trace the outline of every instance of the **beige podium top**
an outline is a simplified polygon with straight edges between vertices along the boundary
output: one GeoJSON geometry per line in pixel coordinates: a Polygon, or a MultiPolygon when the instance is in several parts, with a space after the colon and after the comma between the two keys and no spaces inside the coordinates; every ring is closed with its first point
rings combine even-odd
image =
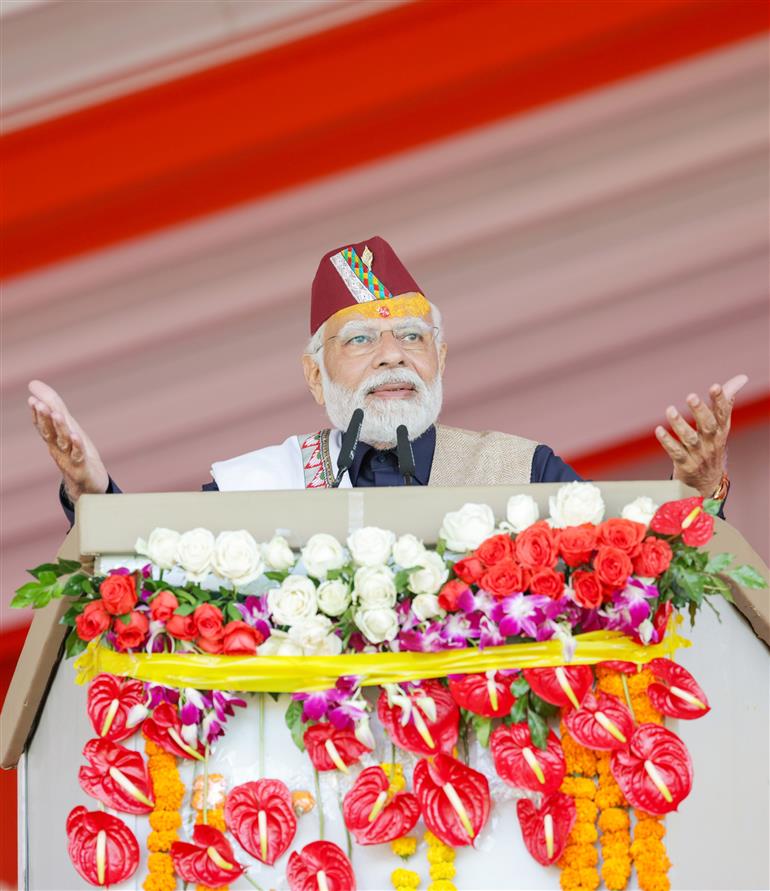
{"type": "MultiPolygon", "coordinates": [[[[542,516],[548,516],[548,500],[563,484],[550,483],[516,486],[435,488],[413,487],[302,490],[262,492],[136,494],[84,496],[77,503],[76,522],[59,551],[60,557],[89,563],[100,554],[133,554],[136,539],[147,537],[156,526],[183,531],[201,526],[216,532],[246,528],[258,541],[270,539],[277,531],[286,537],[292,547],[298,548],[314,533],[327,532],[343,540],[353,531],[364,526],[379,526],[401,534],[410,532],[430,544],[435,542],[444,515],[468,502],[489,504],[499,519],[505,516],[506,503],[512,494],[528,493],[538,502],[542,516]]],[[[64,601],[56,601],[36,612],[10,686],[0,718],[0,767],[14,768],[26,746],[63,647],[66,627],[58,623],[69,605],[64,601]]],[[[607,517],[618,516],[625,505],[639,496],[648,495],[658,504],[695,494],[679,481],[594,482],[602,491],[607,517]]],[[[737,607],[747,619],[757,636],[770,646],[770,609],[767,590],[743,589],[728,579],[737,607]]],[[[738,532],[726,522],[717,519],[714,536],[706,548],[713,553],[728,551],[734,555],[738,564],[749,563],[768,578],[768,568],[738,532]]]]}

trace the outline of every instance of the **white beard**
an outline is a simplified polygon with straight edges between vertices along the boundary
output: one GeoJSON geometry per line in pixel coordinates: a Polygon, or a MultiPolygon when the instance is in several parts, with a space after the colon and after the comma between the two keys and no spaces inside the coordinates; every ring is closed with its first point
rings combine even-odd
{"type": "Polygon", "coordinates": [[[328,376],[324,364],[320,364],[326,411],[332,426],[345,431],[355,408],[361,408],[364,412],[364,419],[360,437],[361,441],[383,448],[393,448],[396,444],[396,428],[402,424],[406,426],[411,440],[416,439],[438,420],[443,398],[441,375],[437,374],[431,382],[426,384],[415,372],[407,369],[384,371],[371,375],[354,391],[332,381],[328,376]],[[378,398],[368,395],[372,389],[388,384],[409,384],[415,388],[415,396],[406,399],[378,398]]]}

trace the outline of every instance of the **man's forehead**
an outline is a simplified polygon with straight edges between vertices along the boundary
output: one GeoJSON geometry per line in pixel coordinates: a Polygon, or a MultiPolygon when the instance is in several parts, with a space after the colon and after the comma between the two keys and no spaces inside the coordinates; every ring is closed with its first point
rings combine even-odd
{"type": "Polygon", "coordinates": [[[395,296],[391,299],[372,301],[347,307],[337,312],[327,321],[325,329],[327,336],[333,336],[351,321],[386,327],[390,326],[394,320],[412,319],[419,318],[431,324],[432,315],[430,305],[423,295],[417,292],[409,292],[395,296]]]}

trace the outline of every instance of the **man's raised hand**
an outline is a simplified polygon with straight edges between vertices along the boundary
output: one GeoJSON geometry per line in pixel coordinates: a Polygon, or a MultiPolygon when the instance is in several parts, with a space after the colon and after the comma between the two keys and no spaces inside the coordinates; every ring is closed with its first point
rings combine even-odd
{"type": "Polygon", "coordinates": [[[710,406],[701,400],[697,394],[691,393],[686,399],[695,420],[695,429],[682,417],[674,406],[668,406],[666,416],[674,435],[661,426],[656,427],[655,435],[674,463],[674,477],[698,490],[705,497],[710,497],[719,487],[726,464],[727,440],[730,428],[731,413],[736,395],[749,379],[743,373],[730,379],[724,385],[714,384],[709,388],[710,406]]]}
{"type": "Polygon", "coordinates": [[[105,466],[92,442],[69,412],[64,402],[56,391],[41,381],[35,380],[28,383],[30,394],[28,401],[36,429],[47,445],[50,453],[62,475],[66,493],[73,503],[83,494],[100,494],[105,492],[109,484],[109,477],[105,466]]]}

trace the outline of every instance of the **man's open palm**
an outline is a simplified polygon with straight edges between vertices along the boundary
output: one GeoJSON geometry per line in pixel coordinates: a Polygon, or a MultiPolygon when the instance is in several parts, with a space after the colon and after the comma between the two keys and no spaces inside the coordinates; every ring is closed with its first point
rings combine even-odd
{"type": "Polygon", "coordinates": [[[62,475],[66,492],[74,503],[81,494],[97,494],[105,492],[110,481],[105,466],[92,442],[69,412],[64,402],[56,391],[41,381],[34,380],[29,383],[30,396],[28,400],[36,429],[47,445],[50,453],[62,475]]]}

